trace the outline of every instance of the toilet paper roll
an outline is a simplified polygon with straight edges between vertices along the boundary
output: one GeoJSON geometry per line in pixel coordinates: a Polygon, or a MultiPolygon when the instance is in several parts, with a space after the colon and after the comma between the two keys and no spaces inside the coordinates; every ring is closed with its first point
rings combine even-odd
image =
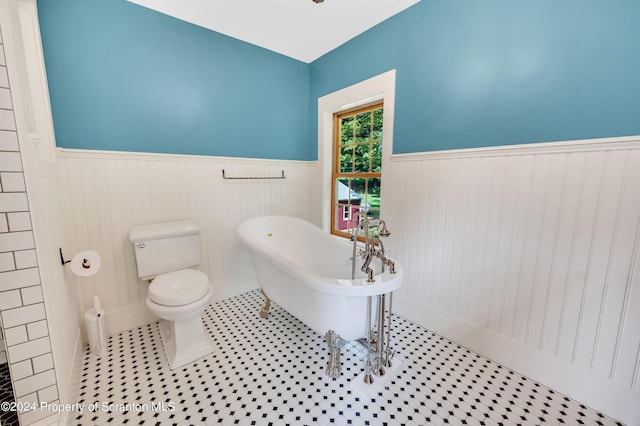
{"type": "Polygon", "coordinates": [[[70,264],[71,271],[75,274],[82,277],[94,275],[100,269],[101,263],[100,256],[96,252],[89,250],[84,251],[80,252],[73,257],[70,264]]]}

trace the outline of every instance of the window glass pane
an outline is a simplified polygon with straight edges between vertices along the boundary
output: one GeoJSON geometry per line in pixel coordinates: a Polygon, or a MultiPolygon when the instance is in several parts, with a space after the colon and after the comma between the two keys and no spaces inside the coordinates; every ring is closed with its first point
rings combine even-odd
{"type": "Polygon", "coordinates": [[[380,207],[380,178],[370,178],[366,180],[364,191],[361,194],[362,200],[361,205],[365,210],[368,214],[371,211],[378,211],[380,207]]]}
{"type": "Polygon", "coordinates": [[[335,206],[334,229],[340,231],[345,232],[351,234],[353,231],[353,227],[357,227],[359,222],[359,218],[354,215],[360,210],[360,205],[336,204],[335,206]]]}
{"type": "Polygon", "coordinates": [[[352,179],[344,178],[337,178],[336,181],[336,187],[335,192],[336,198],[335,203],[353,204],[360,204],[361,199],[361,195],[353,188],[353,184],[352,179]]]}
{"type": "Polygon", "coordinates": [[[383,108],[379,108],[373,112],[373,124],[372,139],[378,140],[382,140],[383,118],[383,108]]]}
{"type": "Polygon", "coordinates": [[[353,170],[356,173],[366,173],[371,171],[371,153],[370,151],[371,147],[369,143],[367,143],[355,145],[354,155],[353,170]]]}
{"type": "Polygon", "coordinates": [[[365,184],[366,186],[366,178],[353,178],[349,180],[351,181],[351,187],[353,191],[355,191],[358,195],[359,199],[362,200],[366,191],[365,184]]]}
{"type": "Polygon", "coordinates": [[[380,210],[378,209],[373,208],[369,208],[367,212],[367,215],[369,218],[378,219],[380,218],[380,210]]]}
{"type": "Polygon", "coordinates": [[[340,163],[339,172],[342,173],[350,173],[354,171],[354,166],[353,162],[354,158],[354,151],[355,145],[349,144],[350,145],[345,145],[340,148],[340,155],[339,159],[340,163]]]}
{"type": "Polygon", "coordinates": [[[364,142],[369,141],[371,133],[372,119],[372,112],[371,111],[363,113],[357,115],[356,118],[357,127],[356,128],[356,142],[364,142]]]}
{"type": "Polygon", "coordinates": [[[373,142],[371,148],[371,172],[381,172],[382,158],[382,142],[373,142]]]}
{"type": "Polygon", "coordinates": [[[334,207],[334,230],[345,231],[348,226],[348,222],[344,218],[344,209],[348,209],[348,205],[342,204],[336,204],[334,207]]]}
{"type": "Polygon", "coordinates": [[[352,116],[341,119],[341,126],[340,133],[341,137],[340,142],[342,144],[346,144],[355,142],[354,129],[353,124],[354,126],[354,118],[355,117],[352,116]]]}

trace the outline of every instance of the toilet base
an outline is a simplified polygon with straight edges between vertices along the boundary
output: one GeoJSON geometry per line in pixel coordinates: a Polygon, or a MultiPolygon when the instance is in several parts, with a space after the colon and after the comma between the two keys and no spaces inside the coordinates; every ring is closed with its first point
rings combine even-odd
{"type": "Polygon", "coordinates": [[[209,337],[206,333],[203,326],[201,316],[197,315],[191,319],[184,321],[179,321],[175,322],[164,320],[160,320],[159,327],[162,341],[165,353],[171,369],[176,369],[192,362],[213,352],[214,348],[209,337]]]}

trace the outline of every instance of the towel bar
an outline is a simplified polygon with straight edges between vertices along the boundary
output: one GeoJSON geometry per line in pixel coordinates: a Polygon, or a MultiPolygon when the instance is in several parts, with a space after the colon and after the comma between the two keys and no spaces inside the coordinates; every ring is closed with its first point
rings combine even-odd
{"type": "Polygon", "coordinates": [[[225,175],[225,171],[226,170],[222,169],[222,175],[223,179],[230,180],[241,180],[262,179],[286,179],[284,172],[284,170],[281,171],[281,176],[276,176],[256,177],[257,176],[249,177],[228,177],[225,175]]]}

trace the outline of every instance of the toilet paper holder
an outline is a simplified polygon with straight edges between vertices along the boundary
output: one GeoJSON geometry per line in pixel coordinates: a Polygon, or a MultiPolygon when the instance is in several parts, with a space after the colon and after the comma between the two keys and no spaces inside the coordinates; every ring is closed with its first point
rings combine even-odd
{"type": "Polygon", "coordinates": [[[63,266],[67,263],[69,263],[72,261],[70,260],[65,260],[63,254],[62,248],[59,248],[59,251],[61,263],[63,266]]]}
{"type": "MultiPolygon", "coordinates": [[[[59,248],[60,259],[61,263],[63,266],[67,263],[69,263],[72,261],[70,260],[65,260],[63,255],[62,248],[59,248]]],[[[91,264],[88,259],[83,259],[82,266],[85,269],[89,269],[91,266],[91,264]]]]}

